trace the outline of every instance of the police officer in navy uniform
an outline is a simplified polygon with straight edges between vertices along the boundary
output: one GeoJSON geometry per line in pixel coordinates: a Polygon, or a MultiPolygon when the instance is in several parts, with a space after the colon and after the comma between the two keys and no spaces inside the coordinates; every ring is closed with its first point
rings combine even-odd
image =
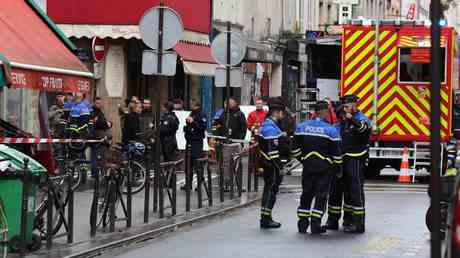
{"type": "Polygon", "coordinates": [[[177,150],[177,145],[176,134],[179,127],[180,122],[176,115],[173,111],[174,110],[174,106],[173,102],[168,101],[163,105],[164,111],[160,118],[160,140],[162,145],[163,159],[166,162],[170,162],[176,160],[177,150]]]}
{"type": "Polygon", "coordinates": [[[191,176],[186,184],[180,188],[184,191],[188,187],[191,189],[193,173],[193,169],[196,168],[196,160],[203,157],[203,141],[207,127],[207,121],[206,116],[202,113],[201,109],[201,105],[197,100],[193,100],[191,105],[192,109],[191,113],[186,119],[186,125],[184,128],[185,137],[187,146],[190,150],[191,154],[191,176]]]}
{"type": "Polygon", "coordinates": [[[357,109],[357,104],[358,98],[353,95],[346,95],[341,99],[344,109],[345,115],[345,119],[341,124],[340,128],[341,132],[343,157],[343,178],[345,186],[345,194],[349,196],[348,200],[351,211],[351,219],[350,224],[344,226],[344,233],[365,233],[365,209],[364,186],[364,171],[366,166],[366,162],[368,158],[369,140],[371,129],[371,125],[370,121],[361,111],[357,109]]]}
{"type": "Polygon", "coordinates": [[[263,170],[264,186],[262,199],[261,212],[260,227],[265,229],[272,228],[277,228],[281,227],[281,223],[277,222],[272,219],[272,210],[275,204],[277,195],[282,179],[280,171],[284,163],[281,161],[280,156],[285,156],[285,152],[289,153],[289,150],[281,148],[279,144],[283,137],[287,137],[287,134],[280,129],[280,123],[284,116],[285,108],[283,101],[279,98],[272,98],[268,100],[269,111],[267,117],[259,130],[259,134],[257,137],[260,149],[261,162],[263,170]]]}
{"type": "Polygon", "coordinates": [[[325,212],[329,190],[331,175],[340,171],[340,165],[342,162],[340,146],[340,136],[338,130],[326,120],[329,114],[327,101],[319,101],[315,106],[316,118],[304,122],[298,125],[294,137],[294,147],[292,153],[303,164],[302,185],[302,193],[299,207],[297,211],[298,219],[298,232],[304,234],[310,225],[311,234],[320,234],[326,232],[326,228],[321,225],[322,218],[325,212]],[[315,199],[314,207],[311,207],[313,199],[315,199]]]}
{"type": "MultiPolygon", "coordinates": [[[[349,195],[345,188],[345,184],[342,170],[341,172],[332,177],[328,201],[328,219],[325,227],[329,230],[339,230],[339,221],[342,216],[342,209],[343,211],[343,226],[345,227],[350,225],[353,211],[349,199],[349,195]]],[[[345,118],[346,113],[342,104],[340,104],[336,109],[336,114],[338,122],[334,125],[340,133],[341,124],[345,121],[346,117],[345,118]]]]}

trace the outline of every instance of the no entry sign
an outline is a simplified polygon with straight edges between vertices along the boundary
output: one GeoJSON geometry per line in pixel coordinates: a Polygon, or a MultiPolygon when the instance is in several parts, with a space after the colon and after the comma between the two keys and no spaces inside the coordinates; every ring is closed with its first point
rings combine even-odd
{"type": "Polygon", "coordinates": [[[105,40],[101,38],[97,37],[94,37],[92,41],[92,51],[93,57],[96,62],[100,62],[104,59],[106,52],[105,45],[105,40]]]}

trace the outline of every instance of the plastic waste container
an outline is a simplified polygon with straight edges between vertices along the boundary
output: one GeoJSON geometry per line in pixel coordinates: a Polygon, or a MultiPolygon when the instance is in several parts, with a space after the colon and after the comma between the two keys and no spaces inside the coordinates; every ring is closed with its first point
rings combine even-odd
{"type": "Polygon", "coordinates": [[[8,239],[13,250],[18,248],[21,241],[20,235],[21,231],[22,197],[24,189],[22,178],[16,173],[23,170],[25,165],[23,160],[28,159],[28,170],[30,181],[28,192],[27,214],[26,245],[30,248],[36,249],[32,246],[40,245],[41,241],[40,237],[33,237],[32,233],[35,216],[36,195],[38,187],[38,183],[45,179],[47,172],[46,168],[35,160],[25,154],[0,143],[0,197],[3,201],[8,227],[8,239]]]}

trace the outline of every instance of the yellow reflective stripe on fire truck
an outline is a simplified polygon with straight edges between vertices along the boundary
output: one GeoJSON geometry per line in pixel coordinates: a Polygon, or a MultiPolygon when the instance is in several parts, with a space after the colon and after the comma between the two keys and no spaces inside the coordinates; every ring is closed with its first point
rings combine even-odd
{"type": "Polygon", "coordinates": [[[358,30],[354,32],[353,33],[346,41],[345,46],[348,47],[354,43],[354,42],[363,32],[362,30],[358,30]]]}
{"type": "Polygon", "coordinates": [[[345,61],[349,61],[348,60],[353,54],[354,53],[362,48],[367,42],[370,38],[374,37],[375,32],[373,31],[368,31],[370,32],[365,32],[367,33],[359,42],[355,42],[353,47],[349,52],[345,54],[345,61]]]}
{"type": "MultiPolygon", "coordinates": [[[[371,44],[369,44],[364,50],[359,53],[359,55],[350,62],[345,69],[345,73],[349,73],[357,64],[361,64],[361,62],[364,58],[364,57],[370,53],[370,52],[375,51],[375,44],[373,43],[371,44]]],[[[359,70],[359,67],[355,67],[358,68],[359,70]]]]}

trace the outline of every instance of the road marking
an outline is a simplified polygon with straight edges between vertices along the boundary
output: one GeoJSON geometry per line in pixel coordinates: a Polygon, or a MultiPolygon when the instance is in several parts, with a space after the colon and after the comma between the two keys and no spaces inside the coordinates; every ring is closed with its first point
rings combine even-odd
{"type": "Polygon", "coordinates": [[[364,250],[365,253],[378,254],[386,254],[391,250],[398,246],[402,238],[389,236],[387,237],[380,237],[372,239],[369,243],[364,250]]]}

